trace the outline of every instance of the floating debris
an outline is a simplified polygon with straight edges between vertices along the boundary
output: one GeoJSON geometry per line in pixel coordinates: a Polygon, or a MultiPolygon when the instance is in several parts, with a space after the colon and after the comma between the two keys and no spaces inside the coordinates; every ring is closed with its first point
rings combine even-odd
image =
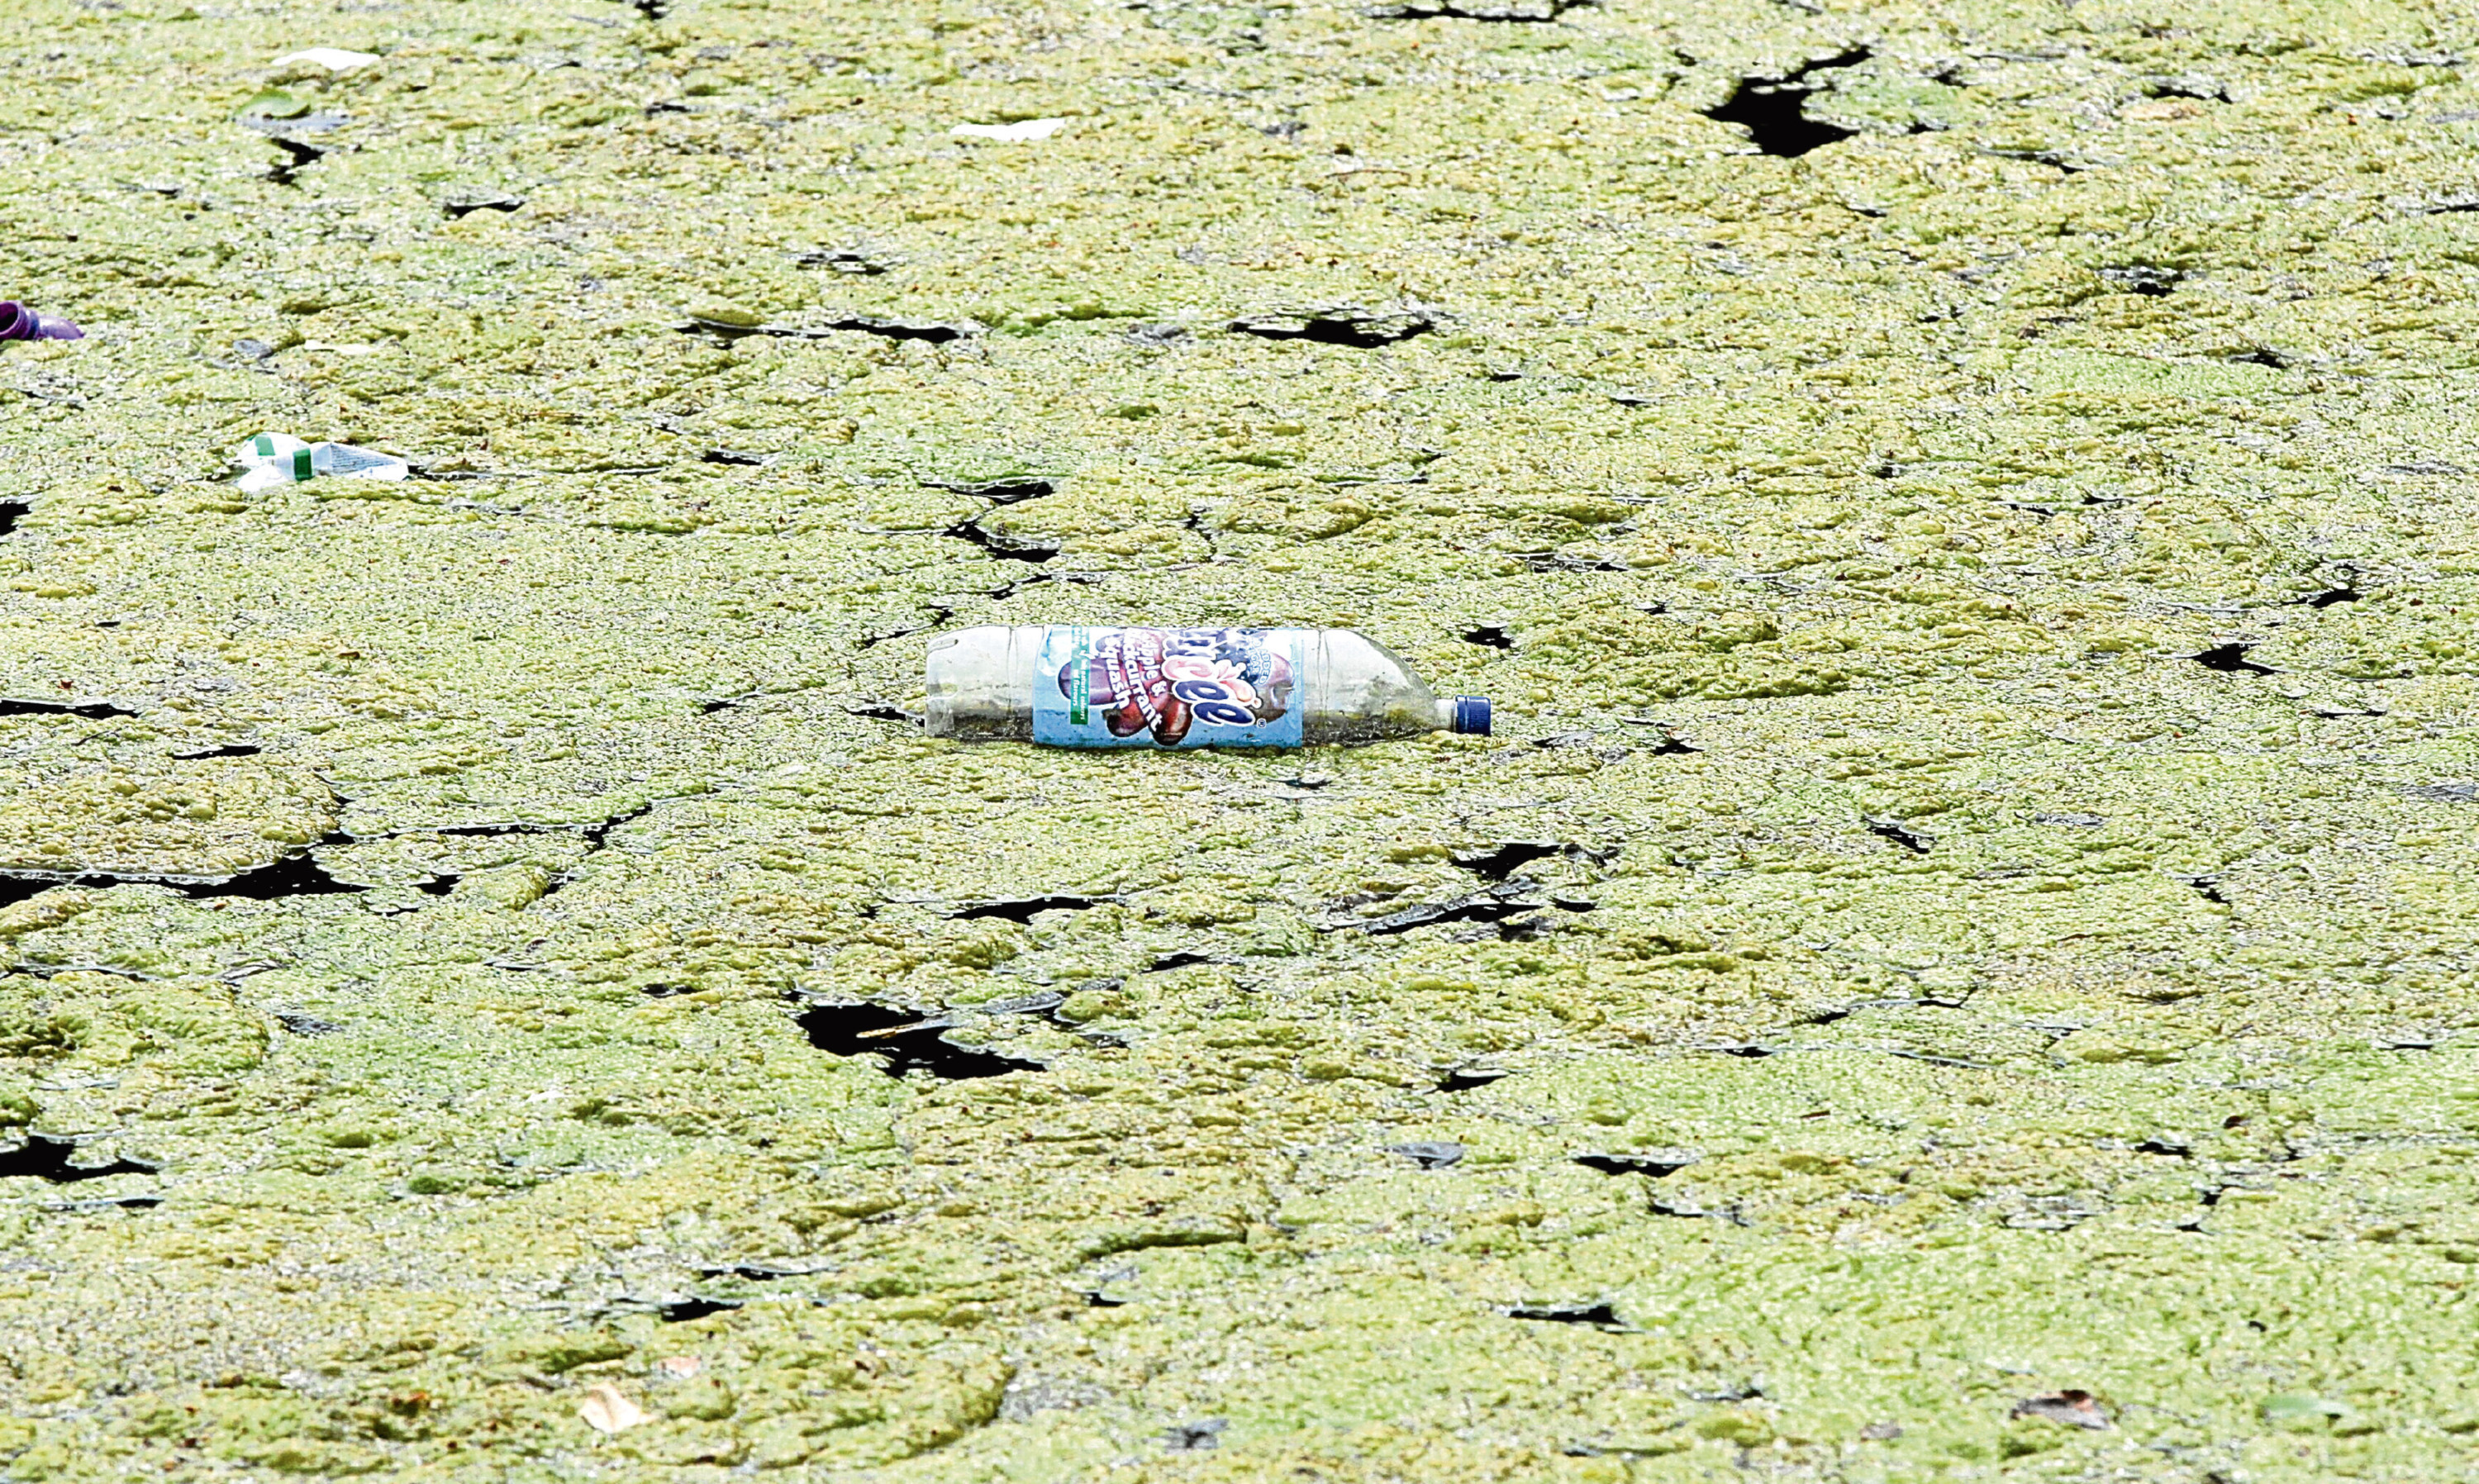
{"type": "Polygon", "coordinates": [[[1022,142],[1045,140],[1059,133],[1069,121],[1061,117],[1049,117],[999,124],[965,123],[955,126],[951,132],[956,138],[982,140],[1004,142],[1022,142]]]}
{"type": "Polygon", "coordinates": [[[345,477],[398,482],[410,476],[410,466],[401,458],[348,445],[329,442],[308,443],[285,434],[262,433],[236,448],[234,457],[243,471],[237,483],[244,493],[257,493],[287,483],[307,481],[315,477],[345,477]]]}
{"type": "Polygon", "coordinates": [[[0,301],[0,341],[47,340],[72,341],[84,339],[84,331],[75,323],[64,318],[42,314],[17,301],[0,301]]]}

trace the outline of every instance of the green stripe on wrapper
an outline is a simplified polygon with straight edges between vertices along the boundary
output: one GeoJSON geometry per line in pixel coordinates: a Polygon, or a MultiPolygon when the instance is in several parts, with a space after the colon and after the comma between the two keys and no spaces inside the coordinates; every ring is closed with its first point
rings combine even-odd
{"type": "Polygon", "coordinates": [[[314,477],[313,457],[311,448],[305,448],[294,451],[293,458],[293,478],[296,481],[305,481],[314,477]]]}
{"type": "Polygon", "coordinates": [[[1080,727],[1086,725],[1089,717],[1089,706],[1091,644],[1086,630],[1079,627],[1072,630],[1071,669],[1068,697],[1070,723],[1080,727]]]}

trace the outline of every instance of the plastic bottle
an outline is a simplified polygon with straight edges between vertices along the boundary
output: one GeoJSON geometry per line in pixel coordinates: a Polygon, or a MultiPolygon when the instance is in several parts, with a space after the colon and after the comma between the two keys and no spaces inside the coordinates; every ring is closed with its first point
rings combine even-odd
{"type": "Polygon", "coordinates": [[[85,334],[77,324],[64,318],[39,313],[17,301],[0,301],[0,341],[28,340],[81,340],[85,334]]]}
{"type": "Polygon", "coordinates": [[[245,493],[257,493],[285,483],[305,481],[315,477],[352,477],[400,482],[409,476],[411,467],[401,458],[335,442],[306,443],[290,435],[262,433],[236,448],[234,458],[243,472],[237,485],[245,493]]]}
{"type": "Polygon", "coordinates": [[[1488,735],[1491,704],[1484,697],[1439,698],[1398,657],[1362,635],[1346,630],[990,625],[933,638],[926,659],[928,735],[969,741],[1015,740],[1068,747],[1287,748],[1365,742],[1442,730],[1488,735]]]}

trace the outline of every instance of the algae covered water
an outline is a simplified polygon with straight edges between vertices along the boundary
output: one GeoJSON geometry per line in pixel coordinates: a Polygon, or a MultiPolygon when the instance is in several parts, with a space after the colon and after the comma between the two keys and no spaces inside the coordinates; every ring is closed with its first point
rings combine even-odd
{"type": "Polygon", "coordinates": [[[2208,7],[1518,0],[264,5],[12,0],[0,107],[0,296],[84,334],[0,342],[0,1470],[13,1478],[1080,1480],[2440,1479],[2479,1459],[2474,1029],[2472,335],[2479,39],[2465,7],[2256,0],[2208,7]],[[1426,728],[1347,748],[1077,751],[926,735],[932,645],[968,631],[1239,621],[1364,635],[1442,694],[1492,697],[1493,736],[1426,728]],[[235,482],[232,451],[262,433],[370,450],[406,476],[235,482]]]}

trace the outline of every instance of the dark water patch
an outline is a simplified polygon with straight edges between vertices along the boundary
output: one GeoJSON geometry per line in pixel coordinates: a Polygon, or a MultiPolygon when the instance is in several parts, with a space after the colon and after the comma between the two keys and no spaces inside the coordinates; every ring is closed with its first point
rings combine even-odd
{"type": "Polygon", "coordinates": [[[1457,853],[1450,858],[1456,866],[1493,882],[1504,881],[1514,872],[1530,863],[1561,855],[1566,848],[1560,843],[1546,841],[1509,841],[1487,851],[1457,853]]]}
{"type": "Polygon", "coordinates": [[[1444,1170],[1460,1164],[1468,1152],[1466,1146],[1459,1142],[1437,1140],[1420,1140],[1384,1147],[1384,1152],[1409,1159],[1424,1171],[1444,1170]]]}
{"type": "Polygon", "coordinates": [[[2227,103],[2231,101],[2226,85],[2214,79],[2198,75],[2180,76],[2155,76],[2143,80],[2140,86],[2145,96],[2152,98],[2184,98],[2201,101],[2227,103]]]}
{"type": "Polygon", "coordinates": [[[1852,1046],[1850,1050],[1889,1056],[1950,1068],[1980,1070],[1994,1070],[1993,1064],[1959,1058],[1943,1056],[1892,1046],[1852,1046]]]}
{"type": "Polygon", "coordinates": [[[578,829],[577,832],[592,849],[599,850],[604,847],[611,832],[619,827],[645,817],[653,807],[652,802],[649,801],[625,813],[610,817],[597,824],[578,829]]]}
{"type": "Polygon", "coordinates": [[[951,620],[955,613],[954,608],[941,603],[927,603],[926,605],[931,616],[928,623],[882,632],[865,633],[858,641],[858,647],[865,650],[889,641],[934,630],[951,620]]]}
{"type": "MultiPolygon", "coordinates": [[[[1066,1001],[1068,993],[1054,989],[1042,989],[1020,995],[983,1003],[969,1008],[969,1013],[986,1016],[1020,1014],[1042,1014],[1057,1022],[1059,1018],[1054,1011],[1066,1001]]],[[[1117,978],[1098,978],[1078,983],[1073,987],[1073,992],[1106,993],[1119,988],[1124,981],[1117,978]]]]}
{"type": "MultiPolygon", "coordinates": [[[[335,880],[306,848],[261,867],[224,879],[202,879],[158,873],[106,871],[52,874],[16,872],[0,873],[0,908],[58,886],[102,889],[124,884],[152,884],[166,886],[192,900],[236,898],[266,901],[299,896],[360,893],[371,888],[335,880]]],[[[341,844],[347,836],[330,835],[321,845],[341,844]]]]}
{"type": "Polygon", "coordinates": [[[435,897],[444,897],[450,894],[462,878],[460,874],[447,874],[431,877],[416,883],[414,889],[422,894],[435,897]]]}
{"type": "Polygon", "coordinates": [[[1981,152],[1991,157],[2016,160],[2046,165],[2069,175],[2083,172],[2089,167],[2062,151],[2044,149],[2014,148],[1986,148],[1981,152]]]}
{"type": "Polygon", "coordinates": [[[1570,842],[1536,841],[1507,841],[1484,851],[1456,852],[1450,858],[1454,865],[1491,882],[1502,882],[1523,867],[1544,858],[1564,857],[1585,864],[1601,865],[1618,857],[1617,847],[1597,851],[1570,842]]]}
{"type": "Polygon", "coordinates": [[[1886,1010],[1907,1011],[1925,1009],[1962,1010],[1968,1008],[1969,997],[1966,993],[1961,999],[1943,999],[1930,996],[1898,996],[1852,1002],[1845,1005],[1818,1008],[1802,1014],[1792,1023],[1804,1026],[1819,1026],[1836,1023],[1862,1011],[1886,1010]]]}
{"type": "Polygon", "coordinates": [[[1489,1086],[1514,1074],[1506,1070],[1483,1067],[1466,1067],[1449,1070],[1437,1085],[1437,1090],[1449,1093],[1470,1090],[1489,1086]]]}
{"type": "Polygon", "coordinates": [[[1571,1163],[1609,1175],[1639,1174],[1660,1180],[1701,1160],[1701,1155],[1696,1151],[1679,1149],[1623,1154],[1589,1152],[1571,1155],[1571,1163]]]}
{"type": "Polygon", "coordinates": [[[1107,574],[1068,572],[1037,572],[991,589],[984,590],[981,596],[994,602],[1007,601],[1031,588],[1053,582],[1066,582],[1084,585],[1099,585],[1107,580],[1107,574]]]}
{"type": "Polygon", "coordinates": [[[1616,718],[1622,725],[1655,728],[1663,734],[1659,742],[1647,750],[1648,755],[1693,755],[1704,751],[1688,743],[1678,736],[1673,725],[1654,718],[1645,717],[1622,716],[1616,718]]]}
{"type": "Polygon", "coordinates": [[[1234,332],[1270,340],[1292,340],[1357,348],[1375,348],[1406,341],[1438,328],[1438,317],[1425,310],[1374,311],[1352,304],[1317,310],[1271,312],[1237,318],[1228,325],[1234,332]]]}
{"type": "Polygon", "coordinates": [[[1515,641],[1506,627],[1495,626],[1483,626],[1468,631],[1463,635],[1465,642],[1504,651],[1514,649],[1515,641]]]}
{"type": "Polygon", "coordinates": [[[2057,1393],[2022,1399],[2010,1410],[2009,1418],[2034,1417],[2087,1430],[2108,1430],[2111,1424],[2095,1398],[2088,1393],[2079,1390],[2065,1390],[2057,1393]]]}
{"type": "Polygon", "coordinates": [[[34,1178],[56,1184],[67,1184],[123,1174],[157,1174],[159,1165],[117,1157],[109,1164],[71,1164],[70,1158],[77,1148],[76,1140],[37,1134],[13,1150],[0,1151],[0,1178],[34,1178]]]}
{"type": "Polygon", "coordinates": [[[1704,1390],[1683,1390],[1682,1394],[1689,1400],[1707,1403],[1732,1404],[1761,1397],[1765,1394],[1760,1384],[1752,1380],[1726,1382],[1704,1390]]]}
{"type": "Polygon", "coordinates": [[[232,898],[270,902],[294,897],[363,893],[371,888],[336,880],[309,851],[305,850],[264,866],[216,883],[171,883],[182,895],[192,899],[232,898]]]}
{"type": "Polygon", "coordinates": [[[773,456],[722,448],[711,448],[701,452],[700,461],[706,464],[738,467],[763,467],[773,462],[773,456]]]}
{"type": "Polygon", "coordinates": [[[1496,23],[1540,24],[1553,22],[1570,11],[1595,4],[1599,0],[1398,0],[1367,8],[1363,13],[1374,19],[1418,19],[1445,18],[1496,23]]]}
{"type": "Polygon", "coordinates": [[[300,1010],[276,1010],[271,1012],[274,1019],[290,1034],[305,1037],[320,1037],[344,1034],[349,1029],[345,1025],[328,1021],[300,1010]]]}
{"type": "Polygon", "coordinates": [[[727,697],[712,698],[699,703],[696,708],[699,715],[711,715],[736,708],[766,699],[770,693],[763,688],[727,697]]]}
{"type": "Polygon", "coordinates": [[[969,542],[984,550],[995,559],[1019,561],[1036,564],[1047,562],[1060,554],[1061,546],[1021,540],[983,529],[979,517],[943,529],[941,535],[969,542]]]}
{"type": "Polygon", "coordinates": [[[171,752],[167,755],[176,760],[203,760],[259,755],[263,751],[262,747],[246,744],[228,744],[219,746],[202,747],[171,752]]]}
{"type": "Polygon", "coordinates": [[[1782,78],[1746,78],[1723,104],[1703,112],[1709,118],[1748,128],[1751,141],[1763,154],[1778,158],[1798,158],[1816,149],[1853,136],[1856,131],[1807,116],[1803,104],[1819,89],[1803,85],[1807,76],[1819,71],[1853,66],[1868,60],[1872,53],[1863,46],[1804,64],[1782,78]]]}
{"type": "Polygon", "coordinates": [[[885,273],[894,266],[893,262],[873,257],[859,250],[847,248],[814,250],[798,254],[794,261],[800,267],[824,268],[833,271],[859,276],[873,276],[885,273]]]}
{"type": "Polygon", "coordinates": [[[1227,964],[1240,961],[1237,957],[1189,951],[1178,951],[1154,959],[1142,972],[1147,973],[1159,973],[1200,964],[1227,964]]]}
{"type": "Polygon", "coordinates": [[[1647,1208],[1652,1215],[1677,1219],[1712,1219],[1742,1227],[1750,1224],[1736,1207],[1706,1208],[1691,1200],[1674,1200],[1656,1198],[1648,1202],[1647,1208]]]}
{"type": "Polygon", "coordinates": [[[1853,137],[1857,131],[1809,117],[1802,107],[1815,89],[1744,83],[1727,102],[1705,113],[1714,120],[1745,127],[1760,153],[1778,158],[1798,158],[1826,145],[1853,137]]]}
{"type": "Polygon", "coordinates": [[[865,1002],[855,1005],[818,1005],[796,1017],[796,1022],[814,1048],[841,1057],[871,1055],[884,1057],[886,1073],[899,1078],[919,1070],[944,1080],[970,1080],[1044,1069],[1041,1063],[947,1042],[938,1024],[923,1024],[924,1017],[910,1011],[865,1002]]]}
{"type": "Polygon", "coordinates": [[[683,333],[706,335],[727,342],[754,336],[814,340],[824,339],[837,332],[859,332],[896,340],[914,340],[933,344],[950,343],[978,333],[982,326],[969,321],[953,322],[906,320],[850,314],[831,320],[822,328],[747,322],[692,315],[687,322],[675,327],[683,333]]]}
{"type": "Polygon", "coordinates": [[[856,718],[903,723],[917,727],[925,725],[925,718],[920,714],[907,711],[890,703],[872,701],[865,702],[846,708],[846,714],[856,718]]]}
{"type": "Polygon", "coordinates": [[[1210,1418],[1195,1420],[1179,1422],[1164,1430],[1163,1437],[1165,1446],[1172,1451],[1186,1452],[1210,1450],[1217,1447],[1220,1436],[1230,1425],[1227,1419],[1210,1418]]]}
{"type": "Polygon", "coordinates": [[[1912,830],[1897,820],[1872,817],[1863,821],[1871,833],[1890,840],[1916,854],[1928,854],[1935,841],[1933,835],[1912,830]]]}
{"type": "Polygon", "coordinates": [[[709,1278],[735,1277],[752,1282],[761,1282],[813,1276],[813,1269],[789,1267],[760,1264],[732,1264],[697,1268],[699,1275],[709,1278]]]}
{"type": "Polygon", "coordinates": [[[1005,899],[970,905],[946,913],[952,920],[1001,919],[1030,926],[1032,917],[1038,912],[1052,910],[1079,910],[1092,908],[1112,899],[1060,894],[1019,899],[1005,899]]]}
{"type": "Polygon", "coordinates": [[[15,530],[19,522],[32,507],[30,502],[18,500],[0,501],[0,537],[5,537],[15,530]]]}
{"type": "Polygon", "coordinates": [[[990,500],[997,505],[1005,505],[1051,496],[1058,490],[1055,481],[1044,478],[1017,477],[980,481],[923,480],[922,486],[990,500]]]}
{"type": "Polygon", "coordinates": [[[69,703],[43,701],[0,700],[0,718],[40,716],[69,716],[91,720],[139,716],[138,711],[105,703],[69,703]]]}
{"type": "Polygon", "coordinates": [[[2290,363],[2277,352],[2265,347],[2256,347],[2243,352],[2232,355],[2227,359],[2234,364],[2250,364],[2277,370],[2287,369],[2290,363]]]}
{"type": "Polygon", "coordinates": [[[1697,1050],[1721,1054],[1745,1059],[1760,1059],[1780,1054],[1788,1048],[1774,1046],[1758,1042],[1741,1042],[1737,1043],[1712,1043],[1700,1046],[1697,1050]]]}
{"type": "MultiPolygon", "coordinates": [[[[32,876],[13,874],[0,874],[0,909],[30,899],[55,887],[81,884],[79,879],[72,877],[32,876]]],[[[84,884],[106,884],[102,883],[89,882],[84,884]]]]}
{"type": "Polygon", "coordinates": [[[489,197],[455,200],[443,203],[443,209],[448,219],[461,219],[476,212],[485,211],[508,214],[521,210],[526,203],[524,198],[511,195],[498,195],[489,197]]]}
{"type": "Polygon", "coordinates": [[[1535,1321],[1588,1325],[1607,1330],[1623,1330],[1629,1327],[1617,1316],[1612,1305],[1606,1301],[1593,1304],[1572,1303],[1510,1306],[1501,1311],[1507,1318],[1535,1321]]]}
{"type": "Polygon", "coordinates": [[[2222,905],[2229,905],[2228,900],[2220,891],[2220,881],[2215,875],[2186,875],[2169,874],[2168,879],[2189,886],[2206,900],[2222,905]]]}
{"type": "Polygon", "coordinates": [[[2191,1158],[2191,1145],[2185,1140],[2163,1136],[2154,1136],[2135,1143],[2133,1147],[2135,1152],[2153,1155],[2182,1158],[2191,1158]]]}
{"type": "Polygon", "coordinates": [[[2120,291],[2145,296],[2168,296],[2189,276],[2183,270],[2169,266],[2143,264],[2099,268],[2098,276],[2120,291]]]}
{"type": "Polygon", "coordinates": [[[279,186],[292,187],[297,184],[298,170],[324,157],[327,151],[305,142],[281,136],[273,136],[268,141],[286,154],[286,158],[270,167],[267,178],[279,186]]]}
{"type": "Polygon", "coordinates": [[[2190,656],[2196,662],[2212,671],[2229,674],[2273,675],[2278,671],[2248,659],[2245,655],[2256,646],[2249,644],[2234,642],[2212,647],[2190,656]]]}
{"type": "Polygon", "coordinates": [[[2322,609],[2338,604],[2362,601],[2364,595],[2356,590],[2345,588],[2332,588],[2296,601],[2302,605],[2322,609]]]}
{"type": "Polygon", "coordinates": [[[966,321],[951,322],[907,320],[862,315],[852,315],[829,321],[830,329],[863,333],[890,339],[919,341],[932,344],[945,344],[970,337],[981,327],[966,321]]]}
{"type": "Polygon", "coordinates": [[[654,1311],[662,1321],[670,1323],[687,1322],[742,1308],[744,1302],[704,1296],[692,1296],[657,1303],[654,1311]]]}
{"type": "Polygon", "coordinates": [[[1550,551],[1512,553],[1536,573],[1558,571],[1583,573],[1624,573],[1632,570],[1623,562],[1608,556],[1597,556],[1550,551]]]}
{"type": "Polygon", "coordinates": [[[549,879],[538,900],[546,899],[580,880],[587,861],[608,847],[610,834],[620,827],[645,817],[654,806],[654,801],[650,800],[626,811],[591,825],[541,828],[553,832],[574,832],[587,847],[576,863],[549,879]]]}
{"type": "Polygon", "coordinates": [[[1326,931],[1354,927],[1370,936],[1396,934],[1433,924],[1470,923],[1500,926],[1502,931],[1519,926],[1513,920],[1541,909],[1539,902],[1515,900],[1534,887],[1530,882],[1512,881],[1445,902],[1420,905],[1357,924],[1337,924],[1326,931]]]}

